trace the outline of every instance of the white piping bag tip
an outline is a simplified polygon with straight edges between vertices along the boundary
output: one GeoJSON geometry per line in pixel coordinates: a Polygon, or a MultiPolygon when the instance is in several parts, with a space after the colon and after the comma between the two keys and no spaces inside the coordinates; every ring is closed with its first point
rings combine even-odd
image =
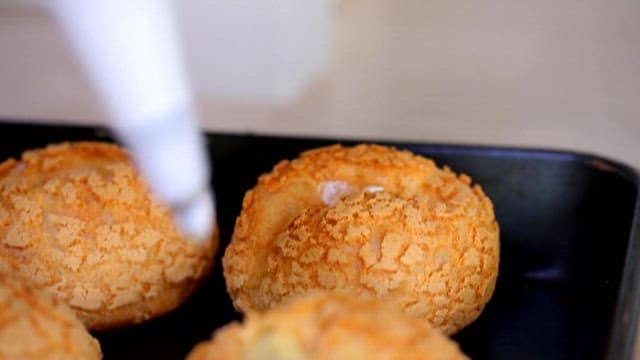
{"type": "Polygon", "coordinates": [[[175,217],[178,227],[182,234],[191,240],[200,243],[204,243],[211,240],[216,222],[216,216],[213,195],[208,191],[203,191],[189,201],[173,207],[175,217]]]}

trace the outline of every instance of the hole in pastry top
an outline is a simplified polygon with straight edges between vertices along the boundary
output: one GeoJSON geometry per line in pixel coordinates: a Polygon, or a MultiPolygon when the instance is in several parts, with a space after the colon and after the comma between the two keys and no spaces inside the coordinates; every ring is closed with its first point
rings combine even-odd
{"type": "MultiPolygon", "coordinates": [[[[357,186],[351,184],[343,180],[332,180],[328,181],[319,182],[317,190],[321,197],[323,203],[330,207],[335,206],[341,198],[359,190],[357,186]]],[[[384,191],[384,187],[377,185],[368,185],[362,189],[368,192],[373,193],[384,191]]]]}

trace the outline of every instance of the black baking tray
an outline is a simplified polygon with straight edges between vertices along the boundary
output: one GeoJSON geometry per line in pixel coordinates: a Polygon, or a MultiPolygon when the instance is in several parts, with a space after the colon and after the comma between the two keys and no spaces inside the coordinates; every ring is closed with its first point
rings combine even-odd
{"type": "MultiPolygon", "coordinates": [[[[454,337],[465,353],[476,359],[631,359],[636,336],[639,302],[640,208],[638,198],[640,180],[636,172],[625,165],[596,156],[559,151],[376,141],[412,150],[469,175],[482,186],[493,201],[501,230],[501,255],[500,272],[494,296],[479,319],[454,337]]],[[[352,144],[354,140],[295,138],[249,135],[207,134],[207,143],[213,166],[221,244],[210,280],[181,307],[165,316],[136,326],[94,334],[100,341],[106,359],[182,359],[197,342],[208,338],[215,329],[241,317],[232,307],[221,272],[220,259],[232,233],[244,193],[254,185],[259,174],[270,170],[279,160],[296,156],[305,149],[335,143],[352,144]]],[[[41,125],[0,121],[0,159],[18,155],[24,150],[66,140],[111,140],[109,132],[101,128],[41,125]]]]}

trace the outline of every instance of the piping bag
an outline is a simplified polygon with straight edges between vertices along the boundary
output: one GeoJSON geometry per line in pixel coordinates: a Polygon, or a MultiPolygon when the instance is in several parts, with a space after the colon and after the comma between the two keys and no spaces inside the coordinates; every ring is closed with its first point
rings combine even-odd
{"type": "Polygon", "coordinates": [[[207,241],[210,237],[216,220],[213,193],[210,187],[210,170],[203,136],[199,130],[196,116],[178,47],[178,39],[170,2],[166,0],[54,0],[51,8],[108,111],[110,127],[120,142],[128,148],[136,164],[157,197],[172,208],[178,227],[192,241],[207,241]]]}

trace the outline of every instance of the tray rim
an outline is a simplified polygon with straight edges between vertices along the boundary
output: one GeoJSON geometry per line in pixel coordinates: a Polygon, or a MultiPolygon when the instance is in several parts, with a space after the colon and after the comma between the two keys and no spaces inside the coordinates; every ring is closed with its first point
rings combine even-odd
{"type": "Polygon", "coordinates": [[[596,167],[604,171],[613,172],[640,186],[640,170],[622,161],[594,152],[548,147],[524,146],[497,144],[463,143],[395,139],[391,137],[378,138],[374,137],[329,137],[308,135],[266,134],[251,132],[232,132],[203,130],[203,134],[208,137],[222,136],[237,137],[248,137],[278,140],[321,141],[327,141],[336,143],[373,143],[385,145],[406,147],[411,146],[428,148],[443,153],[462,153],[480,151],[490,156],[501,156],[516,157],[521,154],[534,155],[538,158],[581,160],[591,167],[596,167]]]}
{"type": "MultiPolygon", "coordinates": [[[[433,149],[442,148],[456,149],[461,151],[478,150],[496,155],[536,154],[542,158],[547,157],[555,158],[562,157],[569,159],[582,159],[592,161],[600,161],[605,164],[618,168],[625,177],[640,185],[640,170],[625,162],[593,151],[576,150],[550,146],[475,143],[471,142],[447,142],[432,140],[403,139],[391,137],[353,136],[328,136],[308,134],[287,134],[272,132],[238,131],[220,130],[201,128],[202,134],[206,137],[219,135],[228,136],[303,140],[318,141],[318,140],[350,143],[361,142],[367,142],[391,145],[398,144],[417,146],[427,146],[433,149]]],[[[13,117],[0,117],[0,126],[16,126],[50,128],[63,128],[83,130],[96,130],[114,137],[110,128],[103,124],[98,122],[82,124],[74,122],[55,120],[48,120],[13,117]]]]}

